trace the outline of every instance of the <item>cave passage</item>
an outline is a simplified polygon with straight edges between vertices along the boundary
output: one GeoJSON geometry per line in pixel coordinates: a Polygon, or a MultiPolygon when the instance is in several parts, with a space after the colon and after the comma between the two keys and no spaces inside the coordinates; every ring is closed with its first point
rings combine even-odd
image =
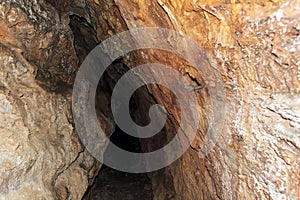
{"type": "MultiPolygon", "coordinates": [[[[104,165],[103,165],[93,183],[86,192],[83,198],[85,200],[95,200],[99,199],[104,200],[134,200],[138,199],[149,200],[153,200],[153,195],[151,182],[146,173],[144,174],[134,174],[118,171],[104,165]]],[[[96,97],[96,108],[97,112],[107,114],[111,113],[109,100],[116,83],[130,68],[123,62],[123,58],[119,58],[114,61],[106,70],[99,82],[96,97]]],[[[77,15],[70,15],[70,24],[74,37],[74,45],[78,59],[82,63],[85,58],[92,49],[100,42],[97,38],[96,29],[92,23],[90,23],[84,18],[77,15]]],[[[159,141],[164,139],[164,136],[156,136],[148,140],[144,140],[133,137],[125,133],[116,125],[115,131],[110,137],[110,141],[120,148],[131,152],[140,153],[146,150],[148,148],[142,148],[148,143],[161,143],[159,141]]],[[[155,103],[147,90],[147,87],[143,86],[137,90],[146,96],[139,96],[136,92],[132,97],[129,103],[130,113],[133,120],[140,119],[135,122],[141,126],[148,124],[150,121],[148,114],[143,111],[136,112],[140,104],[146,110],[155,103]]]]}
{"type": "MultiPolygon", "coordinates": [[[[153,194],[150,180],[146,173],[140,174],[136,174],[121,172],[103,165],[98,175],[95,179],[94,183],[88,190],[84,199],[89,200],[135,200],[139,199],[148,200],[153,200],[153,194]]],[[[117,126],[115,131],[110,138],[111,142],[123,149],[128,151],[135,152],[141,152],[140,144],[138,139],[131,136],[125,133],[117,126]]]]}

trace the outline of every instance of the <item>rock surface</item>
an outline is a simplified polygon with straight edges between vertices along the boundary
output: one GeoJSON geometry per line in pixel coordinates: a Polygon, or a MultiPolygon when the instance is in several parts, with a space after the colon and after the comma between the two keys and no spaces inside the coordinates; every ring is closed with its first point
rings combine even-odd
{"type": "Polygon", "coordinates": [[[71,108],[71,96],[67,89],[74,78],[78,64],[73,45],[72,33],[66,18],[61,19],[54,8],[44,2],[30,1],[1,1],[0,6],[0,66],[1,70],[0,79],[0,103],[0,122],[1,143],[0,174],[0,199],[81,199],[95,173],[99,168],[99,164],[83,148],[73,127],[71,108]],[[64,94],[50,92],[50,90],[60,90],[59,85],[65,90],[64,94]]]}
{"type": "MultiPolygon", "coordinates": [[[[58,0],[36,1],[11,1],[5,0],[0,3],[0,71],[0,131],[2,139],[0,143],[0,198],[5,199],[81,199],[87,188],[92,181],[100,166],[84,149],[77,137],[72,120],[70,91],[78,67],[88,52],[100,42],[111,35],[131,28],[152,26],[175,29],[197,41],[206,51],[210,64],[218,70],[225,85],[227,111],[222,133],[214,149],[204,158],[200,157],[205,131],[209,122],[203,116],[209,113],[204,108],[210,98],[208,93],[202,92],[198,96],[199,105],[198,109],[201,127],[191,148],[176,162],[164,169],[149,174],[155,199],[300,199],[300,52],[300,4],[297,0],[255,1],[245,0],[235,1],[219,0],[209,1],[155,0],[151,1],[117,0],[100,1],[96,0],[77,1],[58,0]]],[[[201,72],[197,73],[182,60],[174,55],[159,51],[146,50],[135,52],[121,59],[130,68],[140,64],[150,62],[159,62],[181,70],[191,84],[203,82],[201,72]]],[[[165,127],[165,135],[150,142],[142,141],[144,150],[152,150],[160,140],[169,141],[173,136],[172,132],[178,125],[178,110],[173,108],[172,94],[163,87],[149,86],[150,98],[142,92],[138,94],[141,102],[148,105],[157,102],[165,106],[172,116],[165,127]]],[[[98,97],[103,103],[99,105],[100,121],[106,124],[107,134],[113,133],[114,123],[107,107],[109,103],[109,91],[99,91],[98,97]]],[[[146,107],[140,105],[137,111],[137,122],[149,113],[146,107]]],[[[110,89],[118,77],[113,69],[107,73],[113,81],[106,81],[110,89]]]]}
{"type": "MultiPolygon", "coordinates": [[[[222,134],[216,147],[203,159],[198,158],[197,146],[201,146],[201,134],[192,148],[176,163],[164,170],[152,174],[154,194],[157,199],[173,198],[178,199],[299,199],[299,136],[299,80],[299,2],[295,1],[283,2],[257,2],[223,3],[219,1],[208,3],[200,1],[171,1],[165,0],[150,4],[146,1],[116,1],[129,28],[144,26],[157,26],[171,28],[180,31],[196,40],[206,49],[212,63],[215,63],[225,83],[228,109],[222,134]],[[171,184],[164,184],[168,179],[171,184]],[[156,12],[152,10],[161,10],[156,12]]],[[[179,66],[169,54],[167,63],[172,66],[179,66]]],[[[158,102],[160,97],[157,90],[152,92],[158,102]]]]}

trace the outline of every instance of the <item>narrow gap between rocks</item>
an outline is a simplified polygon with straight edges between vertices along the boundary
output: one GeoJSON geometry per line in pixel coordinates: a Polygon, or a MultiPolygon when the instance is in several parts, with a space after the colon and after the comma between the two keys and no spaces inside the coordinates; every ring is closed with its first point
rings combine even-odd
{"type": "MultiPolygon", "coordinates": [[[[103,165],[102,166],[99,173],[95,179],[93,184],[89,187],[83,199],[86,200],[121,200],[134,200],[138,199],[149,200],[153,200],[153,195],[151,182],[146,173],[137,174],[133,173],[127,173],[113,169],[107,166],[103,165]]],[[[98,89],[96,96],[96,110],[99,112],[112,112],[109,108],[111,107],[110,100],[112,91],[116,83],[119,79],[128,69],[122,62],[122,59],[118,59],[110,66],[104,74],[99,82],[98,89]],[[111,111],[104,111],[102,109],[107,109],[107,107],[111,111]],[[105,106],[102,105],[106,102],[105,106]]],[[[141,139],[133,137],[124,132],[116,125],[114,133],[110,137],[110,141],[120,148],[127,151],[132,152],[140,153],[144,152],[143,144],[141,139]]],[[[138,108],[140,104],[144,104],[146,99],[150,99],[146,97],[141,98],[135,93],[132,97],[129,103],[129,107],[132,118],[135,122],[135,118],[144,119],[139,123],[146,124],[150,123],[148,117],[143,117],[139,116],[138,108]]],[[[147,90],[143,86],[140,90],[147,90]]]]}
{"type": "MultiPolygon", "coordinates": [[[[115,170],[104,165],[103,165],[93,183],[87,190],[83,198],[85,200],[121,200],[134,200],[138,199],[149,200],[153,200],[153,194],[151,182],[146,173],[140,174],[127,173],[115,170]]],[[[121,58],[114,61],[108,69],[104,73],[99,82],[96,97],[96,109],[98,113],[102,113],[111,119],[110,100],[113,88],[114,88],[116,83],[129,69],[123,62],[122,58],[121,58]]],[[[79,62],[82,63],[82,62],[88,54],[100,41],[97,40],[95,29],[86,19],[77,15],[70,15],[70,24],[74,37],[74,45],[79,62]]],[[[139,94],[135,93],[129,103],[130,112],[132,119],[140,125],[145,125],[149,123],[148,113],[139,110],[138,108],[141,104],[143,107],[147,107],[154,103],[152,98],[145,87],[139,88],[139,94]]],[[[145,141],[139,139],[131,136],[125,133],[116,125],[115,131],[110,137],[111,142],[112,142],[119,147],[130,152],[134,152],[138,153],[145,152],[146,146],[145,141]]],[[[150,141],[154,141],[167,140],[161,136],[156,136],[150,141]]]]}
{"type": "MultiPolygon", "coordinates": [[[[101,169],[94,182],[88,189],[83,199],[86,200],[121,200],[134,200],[138,199],[149,200],[153,200],[153,195],[151,181],[146,173],[134,174],[136,173],[128,173],[116,170],[104,165],[102,165],[101,169]]],[[[103,96],[104,93],[110,96],[115,85],[115,83],[126,70],[126,66],[122,64],[122,60],[116,60],[104,75],[99,83],[100,87],[96,99],[96,109],[101,113],[101,104],[105,95],[103,96]],[[122,69],[123,73],[115,73],[115,71],[122,69]]],[[[110,141],[121,149],[131,152],[142,153],[143,151],[143,145],[141,139],[131,136],[124,132],[116,125],[114,133],[110,137],[110,141]]],[[[143,119],[141,123],[147,124],[149,118],[137,116],[138,105],[143,103],[144,99],[139,99],[137,95],[134,94],[129,103],[130,112],[133,120],[136,118],[143,119]]],[[[104,151],[104,156],[107,154],[104,151]]],[[[141,89],[145,89],[145,87],[141,89]]],[[[110,107],[109,103],[108,107],[110,107]]]]}
{"type": "MultiPolygon", "coordinates": [[[[122,172],[103,165],[98,175],[95,179],[94,183],[88,190],[86,194],[84,199],[89,200],[137,200],[135,199],[152,200],[153,198],[153,194],[150,180],[146,174],[135,174],[122,172]]],[[[141,152],[139,141],[135,138],[128,135],[121,130],[117,127],[115,131],[110,138],[111,142],[123,149],[134,152],[141,152]]]]}

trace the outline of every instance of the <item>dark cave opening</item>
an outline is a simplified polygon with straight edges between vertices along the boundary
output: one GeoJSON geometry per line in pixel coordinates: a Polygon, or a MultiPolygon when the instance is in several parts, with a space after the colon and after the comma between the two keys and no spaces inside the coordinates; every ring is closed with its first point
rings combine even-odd
{"type": "MultiPolygon", "coordinates": [[[[146,173],[135,174],[131,173],[122,172],[111,168],[107,166],[103,165],[92,186],[88,190],[84,199],[87,200],[125,200],[137,200],[135,199],[152,200],[153,198],[153,194],[152,189],[151,182],[146,173]]],[[[115,132],[110,136],[110,141],[119,147],[125,150],[133,152],[141,152],[141,147],[138,138],[135,138],[125,133],[117,126],[115,132]]]]}
{"type": "MultiPolygon", "coordinates": [[[[138,199],[149,200],[153,199],[152,185],[151,181],[160,182],[164,179],[169,179],[165,177],[163,170],[159,172],[157,176],[153,176],[153,174],[141,173],[128,173],[119,171],[103,165],[102,166],[98,174],[94,179],[93,183],[88,188],[83,198],[85,200],[95,200],[99,199],[104,200],[120,200],[134,200],[138,199]],[[152,177],[150,181],[148,175],[152,177]]],[[[98,84],[96,99],[96,111],[103,114],[112,121],[110,100],[113,89],[118,81],[130,68],[124,63],[129,63],[120,58],[114,61],[105,71],[98,84]]],[[[120,148],[128,151],[137,153],[153,151],[160,148],[164,144],[168,143],[173,137],[167,137],[164,130],[151,138],[143,139],[133,137],[124,132],[116,125],[114,133],[111,136],[109,131],[105,134],[110,135],[110,141],[120,148]]],[[[100,42],[95,31],[95,27],[84,18],[77,15],[70,15],[70,24],[74,37],[74,45],[79,62],[80,64],[84,60],[88,53],[100,42]]],[[[131,98],[129,103],[130,115],[137,125],[144,126],[150,123],[150,119],[148,113],[150,107],[158,102],[156,101],[148,90],[146,86],[143,86],[137,90],[131,98]]],[[[169,105],[170,109],[175,109],[176,106],[169,105]]],[[[132,63],[136,65],[138,63],[132,63]]]]}
{"type": "MultiPolygon", "coordinates": [[[[98,174],[95,178],[93,184],[88,189],[83,199],[86,200],[95,200],[99,199],[104,200],[134,200],[139,199],[148,200],[152,200],[153,198],[152,184],[147,173],[127,173],[113,169],[103,164],[98,174]]],[[[119,78],[128,70],[127,66],[123,64],[122,59],[117,59],[112,64],[105,72],[99,82],[96,97],[96,108],[97,112],[106,112],[111,113],[111,107],[109,98],[111,97],[112,91],[119,78]],[[106,101],[105,105],[102,104],[106,101]]],[[[143,140],[129,135],[123,131],[116,124],[114,133],[109,138],[112,143],[122,149],[131,152],[140,153],[146,151],[143,147],[143,140]]],[[[149,116],[139,116],[143,115],[138,111],[141,104],[146,105],[145,100],[150,101],[148,96],[142,99],[137,93],[146,91],[146,87],[140,87],[137,91],[131,98],[129,104],[130,115],[134,121],[138,118],[137,124],[144,125],[149,123],[149,116]]],[[[104,157],[107,155],[104,151],[104,157]]],[[[150,105],[149,102],[146,103],[150,105]]]]}
{"type": "Polygon", "coordinates": [[[141,148],[140,144],[139,139],[129,135],[124,132],[117,126],[115,131],[110,137],[110,141],[119,147],[127,151],[139,153],[141,152],[141,148]]]}
{"type": "MultiPolygon", "coordinates": [[[[134,199],[152,200],[153,198],[152,184],[147,173],[127,173],[113,169],[103,164],[98,174],[94,179],[93,183],[87,190],[83,199],[86,200],[95,200],[99,199],[104,200],[136,200],[134,199]]],[[[96,95],[96,112],[108,115],[112,114],[111,112],[111,100],[110,102],[111,95],[117,81],[128,71],[128,67],[123,62],[122,58],[119,58],[112,63],[104,73],[99,82],[96,95]]],[[[142,126],[149,123],[149,116],[140,116],[145,114],[138,111],[140,106],[141,105],[149,107],[153,103],[150,96],[143,96],[148,93],[146,87],[141,87],[134,93],[129,102],[129,110],[133,121],[142,126]]],[[[108,131],[106,134],[110,136],[110,141],[121,149],[131,152],[139,153],[143,152],[147,148],[143,148],[143,140],[129,135],[123,131],[116,124],[114,133],[110,135],[108,131]]],[[[106,154],[104,151],[104,157],[106,154]]]]}

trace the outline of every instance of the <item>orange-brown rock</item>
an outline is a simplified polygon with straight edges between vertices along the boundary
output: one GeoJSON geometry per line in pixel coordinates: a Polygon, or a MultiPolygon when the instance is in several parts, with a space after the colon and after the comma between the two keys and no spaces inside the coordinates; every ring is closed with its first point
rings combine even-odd
{"type": "MultiPolygon", "coordinates": [[[[0,198],[5,199],[81,199],[99,169],[100,164],[85,151],[76,134],[71,113],[71,96],[70,92],[78,67],[89,51],[102,41],[112,35],[126,30],[141,27],[162,27],[176,30],[198,42],[204,49],[211,63],[219,73],[225,85],[227,111],[226,118],[221,135],[215,147],[203,158],[199,157],[207,125],[205,105],[209,103],[210,94],[204,92],[198,95],[199,106],[197,109],[201,126],[191,147],[179,160],[164,169],[149,174],[155,199],[192,199],[300,199],[300,52],[300,3],[296,0],[261,1],[239,0],[190,1],[176,0],[102,0],[83,0],[11,1],[5,0],[0,3],[0,132],[1,136],[0,147],[0,198]]],[[[154,50],[136,51],[122,59],[124,69],[132,68],[140,63],[159,62],[180,70],[190,83],[203,82],[202,72],[197,73],[182,59],[168,53],[154,50]]],[[[140,101],[148,105],[157,102],[167,107],[172,116],[165,128],[164,140],[168,141],[173,137],[172,132],[179,125],[178,110],[172,107],[172,93],[163,87],[151,86],[147,90],[138,94],[140,101]],[[144,93],[150,92],[153,99],[146,99],[144,93]]],[[[115,126],[109,108],[109,91],[100,91],[97,97],[103,102],[98,108],[100,121],[106,125],[107,134],[111,134],[115,126]]],[[[118,78],[113,68],[107,73],[112,78],[106,82],[109,89],[118,78]]],[[[136,110],[137,122],[147,115],[148,111],[142,106],[136,110]]],[[[151,142],[142,142],[144,151],[155,148],[151,142]]]]}

